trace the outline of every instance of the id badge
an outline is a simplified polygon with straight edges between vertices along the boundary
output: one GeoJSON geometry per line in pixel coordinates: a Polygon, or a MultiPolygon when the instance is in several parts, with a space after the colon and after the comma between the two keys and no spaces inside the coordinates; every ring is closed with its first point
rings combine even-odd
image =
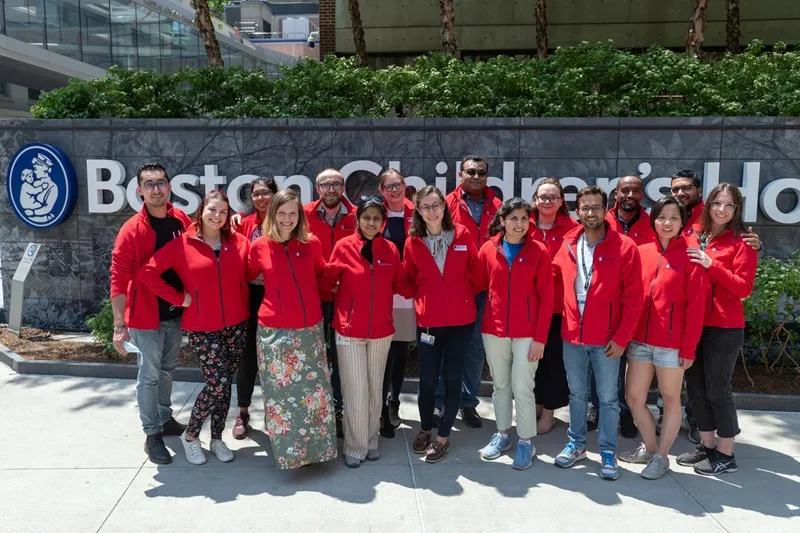
{"type": "Polygon", "coordinates": [[[336,335],[336,345],[341,346],[349,346],[350,344],[350,338],[348,337],[343,336],[337,332],[336,335]]]}
{"type": "Polygon", "coordinates": [[[422,333],[420,336],[420,340],[421,342],[429,345],[433,345],[435,341],[435,336],[426,333],[422,333]]]}

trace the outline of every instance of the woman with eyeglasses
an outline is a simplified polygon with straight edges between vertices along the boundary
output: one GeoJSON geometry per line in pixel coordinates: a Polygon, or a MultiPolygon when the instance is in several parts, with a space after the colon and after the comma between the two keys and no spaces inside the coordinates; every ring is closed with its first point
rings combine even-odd
{"type": "Polygon", "coordinates": [[[264,235],[252,244],[248,266],[248,279],[264,276],[264,297],[258,312],[257,345],[259,370],[265,413],[265,424],[271,443],[276,466],[280,469],[293,469],[334,459],[337,455],[335,414],[323,334],[322,315],[318,286],[325,271],[325,265],[319,240],[309,232],[307,219],[298,194],[291,189],[283,189],[272,197],[264,224],[264,235]]]}
{"type": "MultiPolygon", "coordinates": [[[[558,283],[553,285],[553,312],[543,357],[540,361],[536,372],[535,383],[535,395],[537,402],[537,434],[545,434],[552,430],[555,424],[554,410],[569,405],[569,391],[563,359],[563,342],[561,336],[561,327],[563,304],[563,285],[558,283]]],[[[529,234],[535,241],[543,243],[548,250],[551,261],[562,246],[564,235],[578,225],[570,216],[564,197],[563,187],[556,178],[546,178],[540,181],[534,193],[529,234]]]]}
{"type": "Polygon", "coordinates": [[[753,289],[757,265],[757,252],[741,238],[746,231],[742,218],[743,200],[740,190],[734,185],[722,182],[709,192],[699,224],[694,226],[694,234],[687,238],[689,246],[687,253],[691,261],[703,267],[708,273],[710,288],[706,302],[702,334],[696,352],[695,363],[686,371],[687,391],[701,437],[701,442],[696,449],[677,457],[677,463],[686,466],[694,466],[694,471],[705,476],[738,471],[734,451],[735,436],[739,433],[738,419],[732,392],[731,380],[736,360],[743,345],[745,320],[743,300],[749,297],[753,289]]]}
{"type": "Polygon", "coordinates": [[[531,205],[520,198],[513,198],[503,203],[489,227],[490,239],[480,248],[476,273],[477,285],[480,290],[488,290],[488,298],[482,322],[481,331],[493,383],[493,403],[496,417],[497,431],[488,445],[481,450],[483,460],[495,460],[511,447],[509,435],[514,407],[516,411],[518,441],[512,467],[519,470],[528,469],[536,451],[532,439],[537,435],[536,404],[534,392],[537,363],[543,356],[552,316],[553,298],[553,276],[550,256],[545,245],[528,237],[531,205]]]}
{"type": "Polygon", "coordinates": [[[409,283],[415,290],[414,303],[417,325],[417,350],[419,362],[419,382],[418,405],[422,428],[412,444],[414,453],[425,454],[426,463],[436,463],[445,458],[450,449],[450,435],[461,401],[461,378],[466,354],[476,315],[474,270],[478,267],[475,240],[463,225],[454,223],[443,193],[434,186],[427,186],[417,193],[412,227],[405,245],[404,263],[409,283]],[[436,389],[441,373],[445,386],[444,415],[434,440],[432,434],[436,389]]]}
{"type": "Polygon", "coordinates": [[[199,465],[207,462],[199,438],[201,428],[206,419],[210,418],[211,432],[210,451],[222,462],[233,461],[234,454],[221,439],[229,409],[232,383],[238,364],[246,346],[249,293],[245,282],[250,241],[231,230],[229,222],[230,208],[228,198],[224,192],[216,190],[207,194],[196,213],[194,223],[189,232],[171,241],[152,256],[140,272],[140,279],[153,293],[176,307],[184,307],[181,327],[188,332],[190,348],[198,359],[205,383],[194,404],[188,426],[180,438],[189,463],[199,465]],[[178,291],[162,279],[162,274],[172,268],[181,280],[183,291],[178,291]]]}
{"type": "Polygon", "coordinates": [[[702,328],[708,281],[705,269],[690,261],[682,230],[688,219],[687,212],[682,202],[674,197],[668,196],[656,201],[651,211],[650,224],[659,242],[639,245],[645,297],[643,310],[635,335],[627,347],[628,368],[625,384],[627,401],[643,442],[634,450],[619,454],[620,461],[646,465],[640,475],[646,479],[660,479],[670,470],[668,454],[679,431],[682,419],[681,393],[684,372],[692,366],[702,328]],[[647,396],[655,374],[664,409],[659,443],[656,436],[655,420],[647,404],[647,396]]]}
{"type": "MultiPolygon", "coordinates": [[[[259,275],[257,278],[248,283],[250,316],[249,314],[247,344],[245,352],[239,365],[236,378],[239,413],[236,419],[232,432],[233,437],[238,440],[246,438],[250,419],[249,409],[258,371],[256,330],[258,325],[258,311],[264,296],[264,285],[263,276],[259,275]]],[[[251,199],[255,212],[245,217],[235,229],[252,243],[263,235],[263,226],[272,196],[279,191],[273,177],[261,176],[251,181],[250,192],[251,199]]]]}
{"type": "MultiPolygon", "coordinates": [[[[380,434],[386,438],[394,438],[395,430],[401,423],[399,415],[400,401],[399,397],[404,380],[410,342],[415,340],[416,332],[413,301],[396,294],[393,298],[393,315],[395,331],[390,347],[384,376],[383,395],[385,404],[382,411],[380,434]]],[[[407,235],[413,219],[414,203],[406,198],[406,186],[404,177],[395,169],[388,169],[381,172],[378,177],[379,181],[378,189],[384,198],[384,204],[387,210],[387,217],[384,223],[383,236],[394,244],[398,251],[402,261],[407,235]]]]}
{"type": "Polygon", "coordinates": [[[335,289],[333,325],[338,356],[344,405],[344,463],[351,468],[358,468],[364,459],[374,461],[380,458],[378,446],[381,413],[385,400],[382,395],[385,367],[394,330],[392,308],[393,294],[398,293],[411,296],[399,252],[391,241],[382,237],[381,231],[388,215],[382,197],[362,197],[356,212],[357,232],[339,241],[334,247],[325,276],[324,289],[335,289]]]}

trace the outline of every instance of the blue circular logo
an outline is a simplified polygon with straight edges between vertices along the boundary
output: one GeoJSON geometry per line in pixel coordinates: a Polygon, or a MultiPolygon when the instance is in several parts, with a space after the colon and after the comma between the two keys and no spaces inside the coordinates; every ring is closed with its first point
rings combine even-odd
{"type": "Polygon", "coordinates": [[[75,171],[67,156],[60,150],[50,145],[39,143],[30,143],[22,147],[14,156],[9,164],[6,187],[11,207],[18,218],[30,227],[37,229],[47,229],[62,223],[70,216],[77,199],[77,181],[75,171]]]}

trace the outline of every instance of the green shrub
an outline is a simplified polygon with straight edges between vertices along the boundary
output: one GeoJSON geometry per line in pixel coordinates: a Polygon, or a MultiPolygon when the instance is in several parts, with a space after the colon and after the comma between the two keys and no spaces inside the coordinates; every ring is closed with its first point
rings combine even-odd
{"type": "Polygon", "coordinates": [[[103,345],[105,353],[113,355],[118,353],[113,345],[113,330],[114,324],[113,313],[110,300],[105,300],[99,313],[95,315],[90,315],[86,320],[86,325],[90,330],[95,340],[103,345]]]}
{"type": "Polygon", "coordinates": [[[714,116],[800,116],[800,54],[779,43],[769,52],[757,40],[739,55],[726,54],[708,62],[655,46],[640,54],[617,50],[611,41],[557,49],[546,61],[499,56],[483,62],[461,61],[438,53],[421,56],[411,65],[377,70],[358,67],[354,58],[327,57],[321,63],[307,58],[283,69],[276,79],[260,71],[246,71],[240,67],[185,69],[171,76],[113,66],[106,77],[89,81],[73,79],[67,87],[44,93],[32,112],[36,118],[197,118],[366,118],[399,116],[412,117],[559,117],[714,116]]]}

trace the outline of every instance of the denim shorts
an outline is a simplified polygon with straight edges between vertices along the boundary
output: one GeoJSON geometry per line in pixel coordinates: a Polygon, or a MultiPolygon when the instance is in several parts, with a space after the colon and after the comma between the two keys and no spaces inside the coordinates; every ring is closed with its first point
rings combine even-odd
{"type": "Polygon", "coordinates": [[[655,366],[665,368],[679,368],[679,349],[663,348],[631,341],[628,345],[627,350],[627,359],[651,363],[655,366]]]}

